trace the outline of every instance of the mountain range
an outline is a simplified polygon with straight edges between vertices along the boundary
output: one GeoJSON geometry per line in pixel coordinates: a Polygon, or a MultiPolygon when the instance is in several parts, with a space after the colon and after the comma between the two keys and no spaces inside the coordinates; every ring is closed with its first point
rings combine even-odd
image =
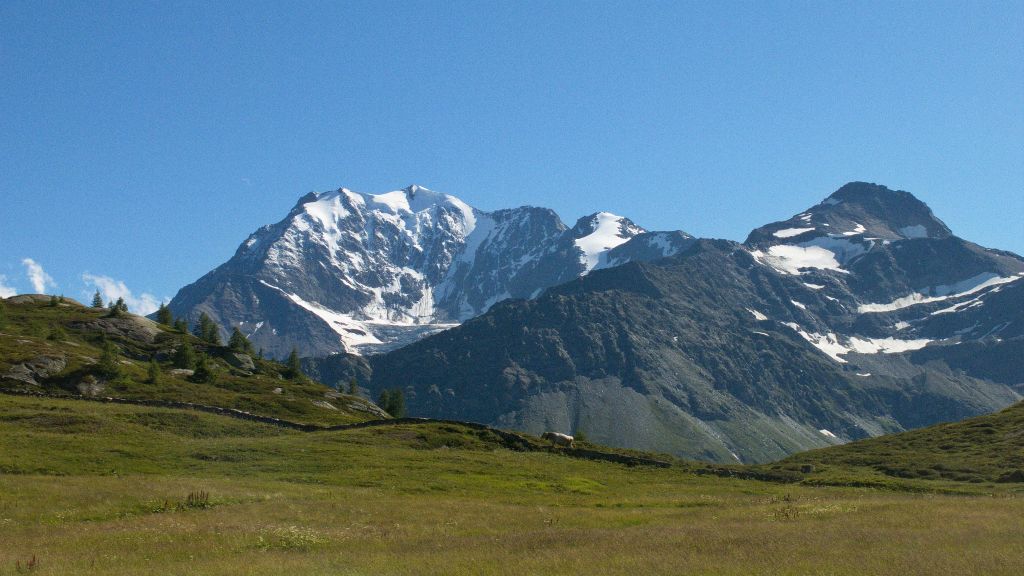
{"type": "Polygon", "coordinates": [[[283,357],[294,347],[307,357],[342,352],[365,354],[388,351],[486,312],[494,303],[505,299],[534,297],[545,289],[599,269],[635,260],[649,260],[677,253],[694,240],[683,232],[649,233],[625,218],[603,212],[584,217],[569,229],[551,209],[526,207],[485,212],[472,207],[455,197],[415,186],[383,194],[362,194],[345,189],[304,196],[281,222],[260,228],[245,240],[230,260],[180,291],[168,305],[174,314],[195,320],[203,311],[220,324],[226,335],[230,326],[239,326],[256,345],[272,356],[283,357]]]}
{"type": "Polygon", "coordinates": [[[857,181],[844,186],[804,212],[753,230],[744,243],[694,238],[682,232],[648,232],[622,217],[598,212],[567,228],[551,210],[528,207],[484,213],[453,197],[416,187],[374,196],[343,190],[305,196],[283,221],[253,233],[230,260],[180,292],[169,305],[176,315],[209,314],[224,326],[239,325],[257,345],[278,356],[296,346],[307,356],[306,369],[323,381],[337,383],[355,377],[369,393],[402,388],[411,415],[467,419],[536,433],[551,430],[580,433],[605,444],[661,451],[718,462],[763,462],[802,450],[989,412],[1013,404],[1024,390],[1024,258],[961,240],[913,194],[857,181]]]}

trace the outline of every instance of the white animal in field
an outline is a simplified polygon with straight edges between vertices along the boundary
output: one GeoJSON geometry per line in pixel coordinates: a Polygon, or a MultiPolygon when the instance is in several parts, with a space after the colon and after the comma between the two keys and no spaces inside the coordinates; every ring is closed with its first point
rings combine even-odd
{"type": "Polygon", "coordinates": [[[549,440],[553,445],[566,447],[575,448],[574,441],[574,437],[572,436],[556,432],[549,432],[542,434],[542,439],[549,440]]]}

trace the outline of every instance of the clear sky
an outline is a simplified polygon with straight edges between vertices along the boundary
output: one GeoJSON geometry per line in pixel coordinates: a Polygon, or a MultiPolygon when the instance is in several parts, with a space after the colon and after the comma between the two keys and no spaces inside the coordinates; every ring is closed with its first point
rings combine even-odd
{"type": "Polygon", "coordinates": [[[40,281],[48,291],[81,298],[99,283],[110,295],[130,289],[134,309],[148,308],[227,259],[255,227],[280,220],[306,191],[345,188],[380,193],[415,183],[457,196],[483,210],[529,204],[553,207],[570,226],[581,215],[608,209],[651,229],[682,229],[696,235],[743,240],[751,228],[801,212],[849,180],[864,180],[912,191],[959,235],[987,246],[1024,253],[1024,2],[557,2],[253,2],[53,2],[10,0],[0,4],[0,292],[31,292],[40,281]]]}

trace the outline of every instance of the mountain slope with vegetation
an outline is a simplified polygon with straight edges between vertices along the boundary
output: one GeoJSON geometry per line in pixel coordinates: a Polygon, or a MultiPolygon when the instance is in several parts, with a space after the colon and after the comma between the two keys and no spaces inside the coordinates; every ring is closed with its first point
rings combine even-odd
{"type": "Polygon", "coordinates": [[[1024,401],[996,413],[896,434],[867,439],[838,446],[796,454],[778,463],[784,469],[801,469],[814,471],[807,477],[808,481],[835,482],[856,478],[866,481],[883,478],[888,479],[950,480],[974,483],[1024,483],[1024,401]]]}
{"type": "Polygon", "coordinates": [[[43,295],[22,295],[0,300],[0,390],[53,395],[74,395],[191,403],[230,408],[264,416],[311,424],[343,424],[389,417],[374,404],[358,396],[343,394],[313,381],[301,373],[296,357],[291,366],[259,358],[242,336],[222,346],[218,334],[207,319],[195,327],[196,336],[181,321],[176,324],[165,316],[166,324],[130,314],[116,304],[112,307],[86,307],[70,299],[43,295]]]}

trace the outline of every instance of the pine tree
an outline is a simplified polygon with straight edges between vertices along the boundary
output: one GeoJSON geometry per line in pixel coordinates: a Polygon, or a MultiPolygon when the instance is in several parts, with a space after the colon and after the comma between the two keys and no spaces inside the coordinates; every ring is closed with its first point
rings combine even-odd
{"type": "Polygon", "coordinates": [[[242,353],[252,353],[252,345],[246,336],[236,327],[234,326],[232,334],[228,342],[228,345],[232,351],[242,353]]]}
{"type": "Polygon", "coordinates": [[[56,295],[51,295],[49,303],[50,308],[51,307],[57,307],[60,301],[56,295]]]}
{"type": "Polygon", "coordinates": [[[111,317],[119,317],[127,313],[128,313],[128,307],[123,298],[119,297],[116,302],[111,305],[109,315],[111,317]]]}
{"type": "Polygon", "coordinates": [[[199,383],[213,383],[215,380],[215,375],[206,354],[200,354],[192,377],[192,381],[199,383]]]}
{"type": "Polygon", "coordinates": [[[161,371],[158,363],[155,358],[151,360],[148,369],[148,382],[152,384],[158,384],[159,382],[161,371]]]}
{"type": "Polygon", "coordinates": [[[183,333],[188,333],[188,326],[187,322],[184,318],[180,318],[176,320],[175,319],[173,327],[176,331],[183,333]]]}
{"type": "Polygon", "coordinates": [[[351,395],[358,395],[359,391],[357,380],[355,377],[352,377],[348,384],[348,393],[351,395]]]}
{"type": "Polygon", "coordinates": [[[173,359],[173,363],[176,368],[187,369],[195,369],[196,359],[196,354],[192,346],[187,340],[183,338],[174,355],[173,359]]]}
{"type": "Polygon", "coordinates": [[[386,389],[381,391],[377,401],[377,405],[386,412],[390,414],[391,412],[391,391],[386,389]]]}
{"type": "Polygon", "coordinates": [[[120,374],[120,370],[117,347],[110,341],[104,338],[101,343],[101,354],[96,366],[99,373],[104,376],[111,379],[115,378],[120,374]]]}
{"type": "Polygon", "coordinates": [[[286,374],[288,378],[295,380],[303,379],[304,375],[302,371],[301,364],[296,348],[294,346],[286,361],[286,374]]]}
{"type": "Polygon", "coordinates": [[[92,305],[93,308],[105,308],[104,303],[99,291],[97,290],[93,296],[92,305]]]}
{"type": "Polygon", "coordinates": [[[377,403],[379,407],[392,416],[396,418],[402,418],[405,414],[405,405],[404,394],[401,389],[395,389],[391,390],[383,390],[380,395],[377,403]]]}
{"type": "Polygon", "coordinates": [[[404,418],[406,410],[405,405],[404,394],[401,389],[396,389],[392,391],[391,402],[391,409],[389,412],[394,418],[404,418]]]}
{"type": "Polygon", "coordinates": [[[204,312],[200,315],[199,320],[194,329],[193,334],[205,342],[218,346],[221,345],[219,326],[204,312]]]}
{"type": "Polygon", "coordinates": [[[167,306],[163,302],[158,309],[157,314],[157,321],[161,324],[168,326],[171,326],[173,322],[173,318],[171,312],[167,306]]]}

